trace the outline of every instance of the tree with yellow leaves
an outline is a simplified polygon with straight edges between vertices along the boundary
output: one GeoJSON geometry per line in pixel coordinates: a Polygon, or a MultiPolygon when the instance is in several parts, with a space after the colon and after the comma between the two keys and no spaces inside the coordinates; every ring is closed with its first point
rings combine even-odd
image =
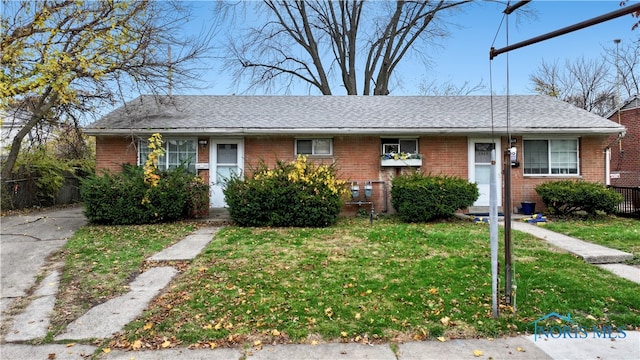
{"type": "Polygon", "coordinates": [[[179,2],[120,0],[84,1],[80,0],[38,0],[8,1],[2,0],[0,52],[0,105],[8,117],[14,111],[26,112],[30,114],[24,126],[13,139],[10,151],[2,167],[2,179],[10,176],[23,139],[35,126],[44,122],[56,123],[61,118],[71,119],[77,127],[80,118],[116,101],[131,92],[168,93],[172,87],[187,84],[198,75],[194,64],[208,53],[212,31],[204,32],[196,39],[181,39],[177,37],[180,27],[189,21],[189,13],[179,2]],[[177,56],[169,57],[171,47],[177,56]]]}

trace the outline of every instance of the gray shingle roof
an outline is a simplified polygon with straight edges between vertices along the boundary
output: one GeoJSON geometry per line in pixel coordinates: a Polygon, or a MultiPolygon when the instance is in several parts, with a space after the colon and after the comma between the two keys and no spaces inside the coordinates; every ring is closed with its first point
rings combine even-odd
{"type": "MultiPolygon", "coordinates": [[[[172,132],[186,134],[290,134],[313,133],[338,134],[403,134],[490,133],[492,129],[492,102],[493,106],[493,129],[498,133],[505,133],[507,128],[507,96],[342,96],[195,96],[191,95],[166,97],[145,95],[131,101],[88,126],[85,130],[89,135],[112,134],[139,132],[148,133],[157,131],[167,133],[172,132]]],[[[616,123],[551,97],[537,95],[509,97],[509,129],[513,134],[553,133],[591,134],[595,133],[612,134],[621,132],[625,129],[616,123]]]]}

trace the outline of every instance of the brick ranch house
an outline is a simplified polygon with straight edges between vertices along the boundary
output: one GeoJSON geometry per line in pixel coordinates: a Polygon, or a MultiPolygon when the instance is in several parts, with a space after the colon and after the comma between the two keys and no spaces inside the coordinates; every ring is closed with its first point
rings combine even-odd
{"type": "Polygon", "coordinates": [[[640,187],[640,95],[635,95],[630,98],[621,105],[619,110],[613,111],[607,118],[625,127],[627,131],[623,139],[617,142],[615,136],[610,139],[615,143],[611,145],[610,176],[610,184],[614,186],[627,187],[640,187]]]}
{"type": "MultiPolygon", "coordinates": [[[[225,207],[222,185],[231,173],[243,174],[262,159],[271,166],[277,160],[293,160],[299,153],[319,162],[335,162],[342,178],[357,183],[360,191],[359,201],[372,201],[377,212],[393,211],[390,202],[390,184],[393,177],[411,168],[418,168],[425,173],[460,176],[478,184],[481,194],[474,206],[489,207],[490,148],[494,143],[500,155],[507,147],[506,135],[510,132],[514,138],[519,166],[512,168],[512,208],[517,209],[522,201],[533,201],[542,204],[534,190],[537,184],[551,180],[569,178],[605,183],[608,173],[605,152],[610,136],[617,136],[626,130],[622,125],[553,98],[544,96],[445,96],[441,97],[405,96],[152,96],[137,97],[88,126],[84,132],[96,138],[96,170],[120,171],[122,163],[143,164],[147,155],[146,140],[153,133],[161,133],[166,143],[166,154],[159,165],[165,168],[188,162],[192,170],[211,184],[211,207],[225,207]],[[363,198],[365,182],[374,189],[371,197],[363,198]],[[390,153],[418,154],[406,159],[395,159],[390,153]],[[507,127],[507,110],[510,119],[507,127]]],[[[504,170],[503,157],[499,155],[499,172],[504,170]]],[[[355,211],[358,205],[348,205],[345,211],[355,211]]],[[[505,194],[499,194],[500,205],[505,194]]],[[[501,178],[499,188],[504,188],[501,178]]]]}

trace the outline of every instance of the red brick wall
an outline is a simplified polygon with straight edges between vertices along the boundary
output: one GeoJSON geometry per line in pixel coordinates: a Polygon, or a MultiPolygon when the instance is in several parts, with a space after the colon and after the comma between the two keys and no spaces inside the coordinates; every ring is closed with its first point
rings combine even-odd
{"type": "MultiPolygon", "coordinates": [[[[594,182],[605,183],[605,158],[604,149],[609,142],[607,138],[603,136],[586,136],[579,139],[579,164],[580,176],[570,177],[573,179],[594,182]]],[[[522,137],[514,137],[517,141],[515,145],[518,151],[518,159],[522,166],[511,169],[512,181],[512,204],[513,210],[521,206],[521,201],[531,201],[536,202],[536,211],[541,211],[545,210],[541,199],[535,191],[535,187],[539,184],[550,181],[563,179],[563,177],[549,176],[535,176],[529,175],[525,176],[522,164],[522,148],[523,144],[522,137]]],[[[502,143],[507,145],[507,139],[502,137],[502,143]]],[[[504,190],[504,180],[503,183],[503,192],[504,190]]]]}
{"type": "Polygon", "coordinates": [[[114,137],[98,136],[96,139],[96,173],[100,174],[104,170],[115,172],[121,172],[123,163],[133,164],[137,164],[137,141],[133,140],[129,137],[114,137]]]}
{"type": "MultiPolygon", "coordinates": [[[[138,149],[137,151],[138,141],[128,137],[114,137],[98,136],[96,139],[96,173],[100,174],[104,169],[113,172],[120,172],[124,163],[137,165],[138,157],[138,149]]],[[[198,146],[198,163],[209,163],[209,143],[205,147],[198,146]]],[[[198,174],[208,183],[209,175],[209,170],[198,170],[198,174]]],[[[209,138],[201,138],[208,140],[209,138]]]]}
{"type": "MultiPolygon", "coordinates": [[[[208,144],[201,146],[198,142],[197,159],[197,163],[209,163],[210,146],[208,136],[203,138],[198,138],[198,141],[205,140],[208,144]]],[[[207,183],[209,182],[209,170],[205,169],[197,170],[199,176],[207,183]]]]}
{"type": "MultiPolygon", "coordinates": [[[[381,143],[380,136],[334,136],[333,141],[333,156],[325,157],[309,157],[313,161],[320,163],[336,163],[340,178],[358,183],[361,195],[357,200],[365,200],[362,194],[365,181],[373,181],[374,194],[373,199],[375,210],[379,212],[386,210],[392,213],[392,207],[390,201],[390,184],[393,177],[398,175],[402,169],[393,167],[380,167],[380,161],[381,143]]],[[[423,156],[422,172],[436,174],[456,175],[466,178],[468,174],[467,138],[463,136],[449,137],[433,137],[419,138],[419,151],[423,156]],[[453,157],[447,154],[456,154],[453,157]]],[[[257,164],[259,159],[263,159],[269,166],[274,166],[276,159],[288,161],[294,159],[294,137],[282,136],[276,136],[268,137],[245,137],[245,170],[247,171],[257,164]]],[[[358,205],[348,205],[346,211],[357,211],[358,205]]],[[[361,205],[368,210],[369,205],[361,205]]]]}
{"type": "MultiPolygon", "coordinates": [[[[392,179],[400,173],[400,168],[380,167],[380,136],[334,136],[333,141],[333,157],[310,157],[311,160],[320,163],[336,163],[340,179],[359,182],[361,194],[364,181],[374,181],[374,194],[373,199],[376,212],[393,211],[390,202],[390,184],[392,179]]],[[[428,174],[458,176],[468,179],[468,138],[464,136],[425,136],[419,138],[419,152],[423,155],[421,171],[428,174]]],[[[294,136],[249,136],[244,139],[245,153],[245,172],[256,166],[263,159],[268,166],[273,166],[277,160],[290,161],[294,159],[294,136]]],[[[96,168],[120,171],[122,162],[135,164],[137,160],[137,152],[131,138],[98,137],[96,143],[96,168]]],[[[580,138],[580,177],[575,177],[588,181],[604,183],[604,147],[611,142],[604,136],[589,136],[580,138]]],[[[523,167],[512,168],[512,197],[514,210],[523,201],[533,201],[537,203],[536,210],[542,210],[542,202],[535,192],[535,186],[543,182],[559,179],[558,177],[540,176],[523,176],[523,167]]],[[[198,163],[207,163],[209,159],[209,144],[202,148],[198,146],[198,163]]],[[[517,137],[518,159],[522,163],[522,137],[517,137]]],[[[199,170],[199,175],[208,180],[209,170],[199,170]]],[[[351,213],[358,209],[358,205],[349,205],[346,210],[351,213]]],[[[506,144],[506,138],[502,138],[502,145],[506,144]]],[[[365,200],[362,194],[359,200],[365,200]]],[[[368,211],[368,205],[362,205],[368,211]]]]}
{"type": "MultiPolygon", "coordinates": [[[[618,143],[614,143],[611,147],[611,173],[620,173],[620,177],[611,179],[611,185],[618,186],[635,187],[640,186],[640,108],[625,110],[620,113],[620,123],[627,128],[626,136],[618,143]]],[[[609,119],[618,123],[618,112],[609,119]]],[[[612,136],[609,140],[614,141],[617,136],[612,136]]]]}
{"type": "Polygon", "coordinates": [[[423,172],[427,174],[439,175],[458,176],[468,179],[468,138],[465,136],[432,136],[420,138],[420,151],[423,155],[423,172]]]}

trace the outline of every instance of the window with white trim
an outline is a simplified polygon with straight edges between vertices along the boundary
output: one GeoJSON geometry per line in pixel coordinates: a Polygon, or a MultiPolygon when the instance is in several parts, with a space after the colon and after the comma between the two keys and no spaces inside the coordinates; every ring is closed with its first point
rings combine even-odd
{"type": "Polygon", "coordinates": [[[524,156],[523,160],[524,164],[523,166],[525,175],[575,175],[579,174],[579,146],[578,139],[532,139],[528,140],[523,140],[523,152],[524,156]]]}
{"type": "Polygon", "coordinates": [[[397,154],[403,153],[408,154],[418,154],[418,139],[386,138],[381,138],[382,150],[382,154],[388,154],[392,153],[397,154]]]}
{"type": "Polygon", "coordinates": [[[312,155],[329,156],[333,154],[333,146],[332,139],[328,138],[321,138],[317,139],[295,139],[295,151],[296,155],[312,155]]]}
{"type": "MultiPolygon", "coordinates": [[[[190,172],[194,173],[196,172],[195,165],[197,158],[197,139],[167,139],[162,142],[165,153],[163,156],[159,157],[158,164],[158,169],[163,170],[174,169],[184,164],[190,172]]],[[[139,149],[138,164],[143,166],[147,159],[147,158],[151,151],[148,147],[148,141],[142,139],[139,143],[139,149]]]]}

